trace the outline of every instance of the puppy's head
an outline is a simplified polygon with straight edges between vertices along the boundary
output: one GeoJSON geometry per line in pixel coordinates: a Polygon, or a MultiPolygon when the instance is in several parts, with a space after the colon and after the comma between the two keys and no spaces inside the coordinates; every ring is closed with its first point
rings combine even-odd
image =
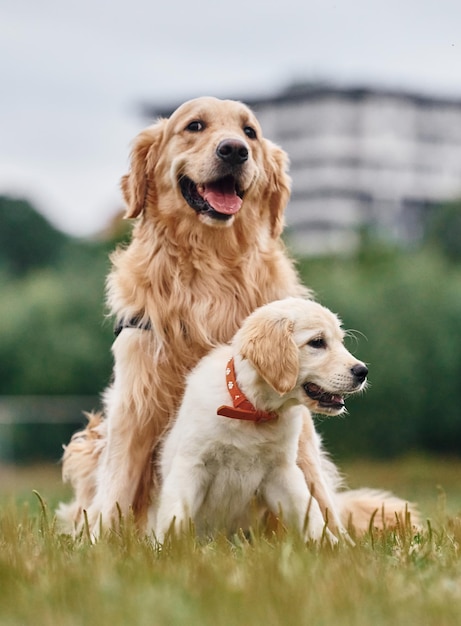
{"type": "Polygon", "coordinates": [[[344,396],[365,388],[368,368],[348,352],[343,343],[344,335],[340,321],[332,312],[315,302],[296,298],[288,298],[261,307],[246,319],[234,340],[236,352],[255,369],[257,375],[255,396],[265,397],[264,386],[278,395],[279,406],[288,401],[305,404],[312,412],[333,415],[339,414],[345,410],[344,396]]]}
{"type": "Polygon", "coordinates": [[[205,97],[189,101],[178,108],[169,119],[163,119],[141,133],[135,143],[132,155],[130,173],[123,177],[121,185],[128,206],[126,217],[135,217],[144,212],[169,214],[173,212],[190,221],[199,221],[211,227],[228,227],[251,211],[253,219],[267,220],[272,237],[278,237],[283,227],[283,213],[289,197],[290,181],[287,175],[287,157],[282,150],[264,138],[259,123],[251,110],[240,102],[205,97]]]}

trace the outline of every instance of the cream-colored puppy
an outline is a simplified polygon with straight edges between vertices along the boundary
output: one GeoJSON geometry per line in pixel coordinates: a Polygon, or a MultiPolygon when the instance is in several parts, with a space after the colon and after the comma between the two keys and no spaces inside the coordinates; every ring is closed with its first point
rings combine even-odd
{"type": "Polygon", "coordinates": [[[303,535],[306,540],[320,541],[324,533],[331,543],[337,542],[334,535],[327,527],[328,515],[334,532],[345,533],[334,504],[335,488],[321,463],[320,439],[313,430],[312,483],[309,488],[303,473],[297,464],[298,444],[306,417],[306,406],[311,412],[335,415],[344,412],[344,395],[360,391],[366,385],[367,367],[347,351],[343,344],[343,332],[337,317],[318,303],[298,298],[288,298],[260,307],[247,318],[229,345],[222,345],[203,358],[188,377],[184,397],[175,421],[164,443],[161,459],[161,491],[156,510],[151,512],[151,523],[159,540],[163,541],[170,526],[177,532],[188,527],[189,518],[194,521],[198,534],[209,534],[222,530],[229,533],[249,526],[251,503],[255,498],[276,516],[282,512],[284,522],[303,535]]]}

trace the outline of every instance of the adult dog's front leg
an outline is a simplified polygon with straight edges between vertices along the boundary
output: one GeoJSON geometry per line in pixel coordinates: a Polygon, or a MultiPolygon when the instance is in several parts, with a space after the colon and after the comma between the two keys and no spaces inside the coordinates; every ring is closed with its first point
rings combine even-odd
{"type": "Polygon", "coordinates": [[[320,438],[315,429],[310,412],[304,407],[299,407],[303,412],[303,428],[300,439],[298,453],[298,464],[302,471],[309,489],[317,502],[330,530],[350,543],[354,543],[341,521],[335,495],[336,490],[340,482],[339,472],[331,461],[326,457],[322,451],[320,438]]]}
{"type": "Polygon", "coordinates": [[[324,536],[331,545],[335,545],[338,541],[331,531],[327,528],[318,503],[309,490],[299,466],[278,468],[271,473],[264,486],[262,492],[268,507],[275,515],[281,513],[285,521],[303,535],[305,540],[321,541],[324,536]]]}
{"type": "Polygon", "coordinates": [[[125,329],[114,344],[113,350],[115,358],[114,380],[105,397],[106,404],[107,440],[97,468],[96,491],[93,501],[88,511],[88,518],[91,530],[97,537],[100,526],[108,527],[118,520],[119,510],[125,516],[133,506],[139,524],[143,525],[149,501],[148,495],[151,490],[152,468],[152,455],[153,449],[168,421],[169,415],[162,406],[156,387],[156,373],[150,334],[147,330],[125,329]]]}

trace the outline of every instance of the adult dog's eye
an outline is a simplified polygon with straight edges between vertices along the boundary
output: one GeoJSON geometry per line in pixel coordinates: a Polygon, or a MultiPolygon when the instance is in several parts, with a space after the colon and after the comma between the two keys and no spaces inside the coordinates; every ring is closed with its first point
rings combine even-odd
{"type": "Polygon", "coordinates": [[[325,340],[321,337],[311,339],[308,343],[309,346],[318,349],[322,349],[326,348],[326,344],[325,340]]]}
{"type": "Polygon", "coordinates": [[[245,126],[243,130],[247,137],[251,139],[256,139],[257,137],[256,131],[255,131],[253,127],[249,126],[245,126]]]}
{"type": "Polygon", "coordinates": [[[190,131],[191,132],[199,132],[205,129],[205,125],[202,121],[198,120],[195,120],[191,122],[186,126],[186,130],[190,131]]]}

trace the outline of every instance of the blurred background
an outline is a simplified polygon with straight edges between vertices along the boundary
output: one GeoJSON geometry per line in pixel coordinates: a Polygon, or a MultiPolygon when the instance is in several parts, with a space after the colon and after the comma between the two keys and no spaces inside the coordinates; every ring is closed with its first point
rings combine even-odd
{"type": "Polygon", "coordinates": [[[7,0],[0,3],[0,463],[4,467],[42,461],[58,463],[64,442],[85,422],[82,411],[99,408],[99,395],[111,376],[112,321],[104,316],[104,284],[110,250],[129,236],[129,225],[121,220],[122,204],[117,182],[127,170],[130,143],[138,131],[188,98],[204,95],[242,99],[256,110],[266,136],[280,144],[290,155],[294,191],[287,212],[286,242],[299,261],[299,272],[323,303],[341,315],[346,328],[355,330],[347,346],[370,366],[370,387],[363,397],[349,399],[347,417],[318,421],[327,446],[336,458],[392,459],[417,455],[444,459],[461,457],[461,251],[461,4],[450,0],[373,3],[357,0],[342,2],[291,0],[263,3],[239,0],[224,5],[210,0],[165,3],[82,0],[75,2],[7,0]]]}

